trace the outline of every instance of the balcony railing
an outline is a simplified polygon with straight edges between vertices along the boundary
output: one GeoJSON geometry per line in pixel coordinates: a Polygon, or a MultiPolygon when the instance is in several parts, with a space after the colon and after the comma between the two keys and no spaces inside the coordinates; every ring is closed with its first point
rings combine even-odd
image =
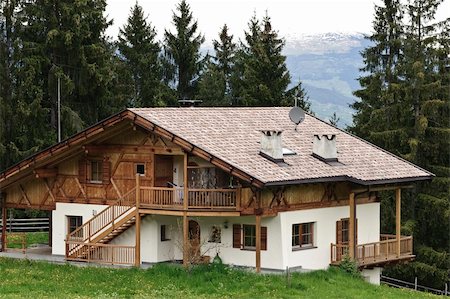
{"type": "MultiPolygon", "coordinates": [[[[400,241],[400,255],[397,251],[397,240],[395,235],[381,235],[379,242],[360,244],[356,246],[356,254],[355,259],[359,266],[365,266],[385,263],[396,260],[406,259],[414,257],[413,254],[413,238],[410,236],[401,236],[400,241]]],[[[331,264],[338,265],[349,252],[349,245],[335,244],[331,244],[331,264]]]]}
{"type": "MultiPolygon", "coordinates": [[[[237,189],[188,189],[188,209],[207,209],[211,210],[218,209],[230,209],[235,210],[238,206],[238,194],[237,189]]],[[[183,209],[185,196],[184,193],[184,188],[176,187],[171,188],[165,187],[140,187],[140,206],[143,207],[177,209],[183,209]]]]}

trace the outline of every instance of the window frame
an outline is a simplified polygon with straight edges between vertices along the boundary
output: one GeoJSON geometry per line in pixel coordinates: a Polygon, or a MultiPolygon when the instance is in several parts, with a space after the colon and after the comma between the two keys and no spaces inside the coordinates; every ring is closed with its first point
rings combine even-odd
{"type": "Polygon", "coordinates": [[[146,165],[143,161],[142,163],[135,163],[135,174],[139,174],[141,176],[145,176],[146,174],[146,165]],[[138,172],[138,167],[141,166],[143,167],[143,173],[138,172]]]}
{"type": "Polygon", "coordinates": [[[256,225],[252,224],[243,224],[242,227],[242,248],[246,250],[256,250],[256,225]],[[246,228],[249,228],[252,232],[254,234],[247,235],[246,232],[246,228]],[[250,240],[250,244],[255,244],[253,245],[247,245],[245,241],[250,240]]]}
{"type": "Polygon", "coordinates": [[[293,251],[313,248],[317,248],[315,245],[315,236],[314,229],[315,231],[316,222],[306,222],[304,223],[296,223],[292,224],[291,239],[291,245],[293,251]],[[303,242],[304,237],[307,237],[309,240],[309,242],[303,242]],[[309,228],[305,230],[305,226],[309,228]]]}
{"type": "Polygon", "coordinates": [[[98,184],[103,183],[103,161],[99,159],[92,159],[90,160],[89,161],[89,182],[98,184]],[[93,169],[93,165],[98,165],[97,171],[96,172],[98,177],[95,180],[93,177],[93,173],[94,173],[93,169]]]}
{"type": "Polygon", "coordinates": [[[67,234],[70,234],[81,226],[83,225],[83,218],[82,216],[74,215],[66,215],[67,223],[67,234]],[[73,220],[74,218],[76,223],[77,222],[74,226],[72,225],[71,220],[73,220]],[[70,228],[74,227],[73,228],[73,229],[70,228]]]}
{"type": "Polygon", "coordinates": [[[160,224],[160,241],[162,242],[166,241],[170,241],[172,239],[168,238],[167,233],[167,226],[166,224],[162,224],[161,226],[160,224]]]}

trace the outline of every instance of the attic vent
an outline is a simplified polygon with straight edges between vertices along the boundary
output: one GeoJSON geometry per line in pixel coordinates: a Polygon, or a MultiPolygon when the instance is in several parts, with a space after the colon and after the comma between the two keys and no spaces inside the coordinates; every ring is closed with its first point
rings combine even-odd
{"type": "Polygon", "coordinates": [[[283,154],[282,139],[281,137],[282,131],[270,130],[266,130],[261,132],[263,133],[261,140],[260,154],[266,158],[276,163],[283,162],[283,154]]]}
{"type": "Polygon", "coordinates": [[[314,135],[313,146],[313,156],[326,162],[335,162],[339,159],[337,159],[336,138],[335,133],[330,135],[314,135]]]}

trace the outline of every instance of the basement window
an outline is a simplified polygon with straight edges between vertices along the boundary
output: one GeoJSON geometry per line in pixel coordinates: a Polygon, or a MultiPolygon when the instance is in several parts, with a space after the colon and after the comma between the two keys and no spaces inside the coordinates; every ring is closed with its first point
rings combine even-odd
{"type": "Polygon", "coordinates": [[[167,226],[165,225],[161,225],[160,228],[160,239],[162,242],[165,241],[169,241],[170,239],[169,237],[168,239],[167,230],[167,226]]]}
{"type": "Polygon", "coordinates": [[[82,216],[67,216],[67,233],[69,234],[76,230],[76,229],[82,225],[82,216]]]}
{"type": "Polygon", "coordinates": [[[297,249],[312,248],[314,247],[314,224],[312,221],[311,223],[307,223],[293,224],[292,227],[292,249],[295,250],[297,249]]]}

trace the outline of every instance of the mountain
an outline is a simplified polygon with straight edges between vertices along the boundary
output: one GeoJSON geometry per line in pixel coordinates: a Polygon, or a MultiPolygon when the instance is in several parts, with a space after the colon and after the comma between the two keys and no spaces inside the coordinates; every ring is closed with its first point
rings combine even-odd
{"type": "Polygon", "coordinates": [[[287,57],[286,63],[292,78],[292,84],[296,84],[300,78],[304,87],[308,94],[312,103],[312,109],[318,117],[327,120],[335,112],[340,119],[339,126],[344,128],[352,123],[352,110],[349,105],[358,99],[351,94],[360,87],[357,79],[360,75],[359,69],[364,65],[360,53],[363,49],[369,45],[368,41],[364,39],[364,35],[359,33],[350,34],[332,33],[325,34],[311,35],[289,36],[285,36],[286,44],[284,53],[287,57]]]}

